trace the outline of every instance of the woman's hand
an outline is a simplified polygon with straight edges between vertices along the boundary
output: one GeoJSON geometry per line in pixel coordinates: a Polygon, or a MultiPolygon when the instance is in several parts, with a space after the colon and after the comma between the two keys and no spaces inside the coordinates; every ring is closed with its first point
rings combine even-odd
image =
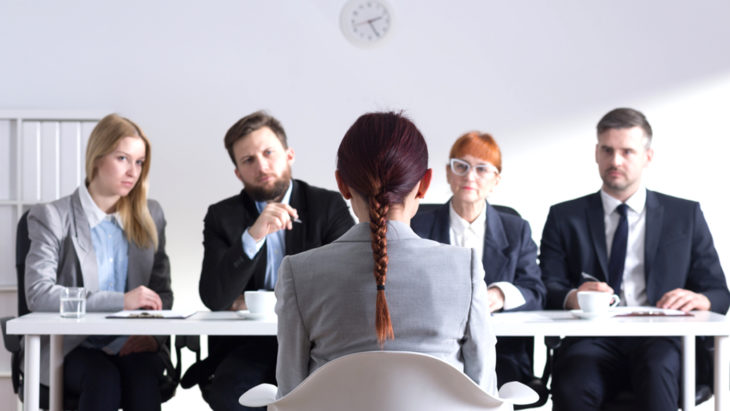
{"type": "Polygon", "coordinates": [[[138,286],[138,287],[124,294],[124,310],[146,309],[151,310],[162,310],[162,302],[158,294],[145,286],[138,286]]]}

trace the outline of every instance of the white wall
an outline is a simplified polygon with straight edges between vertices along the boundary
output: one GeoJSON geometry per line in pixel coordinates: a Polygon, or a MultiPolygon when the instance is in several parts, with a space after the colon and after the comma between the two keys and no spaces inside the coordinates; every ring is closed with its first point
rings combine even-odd
{"type": "Polygon", "coordinates": [[[149,135],[153,144],[151,196],[161,201],[168,218],[168,252],[171,256],[177,308],[203,308],[196,291],[202,254],[202,221],[207,206],[241,189],[221,142],[225,132],[239,117],[262,107],[282,120],[297,154],[294,176],[332,189],[336,146],[349,125],[364,111],[401,108],[418,124],[429,143],[436,180],[426,201],[445,201],[449,195],[443,171],[450,143],[465,130],[478,129],[491,132],[503,148],[504,163],[503,182],[491,201],[516,207],[531,223],[538,242],[549,205],[597,190],[600,183],[593,160],[594,126],[603,113],[619,105],[642,109],[654,127],[656,156],[646,180],[650,188],[701,201],[725,269],[730,270],[730,220],[725,165],[730,109],[730,1],[659,0],[598,2],[575,0],[501,2],[469,0],[459,2],[392,0],[396,26],[389,41],[381,47],[366,51],[351,46],[339,32],[338,16],[343,0],[275,1],[128,1],[124,2],[0,0],[0,109],[110,109],[136,120],[149,135]]]}
{"type": "Polygon", "coordinates": [[[729,2],[725,1],[621,1],[606,3],[575,1],[529,2],[463,1],[451,6],[441,2],[391,1],[395,14],[395,31],[384,46],[367,51],[351,46],[338,31],[338,13],[343,0],[293,1],[129,1],[112,4],[93,1],[46,1],[24,2],[0,0],[0,109],[110,109],[136,120],[153,140],[152,196],[160,200],[168,216],[168,251],[172,259],[175,290],[179,306],[201,306],[196,289],[202,252],[202,220],[207,206],[241,189],[221,143],[224,132],[242,115],[263,107],[282,120],[297,155],[294,176],[334,190],[335,149],[341,137],[357,116],[368,110],[403,109],[417,123],[428,140],[436,179],[427,201],[445,201],[450,194],[443,174],[448,147],[464,130],[479,129],[493,133],[504,150],[503,182],[491,201],[517,207],[532,224],[537,241],[550,204],[597,190],[600,183],[593,160],[594,124],[610,108],[629,105],[645,112],[655,129],[656,159],[647,176],[648,187],[701,201],[726,268],[730,262],[729,217],[721,210],[729,198],[721,178],[729,175],[722,163],[730,134],[730,52],[729,2]]]}

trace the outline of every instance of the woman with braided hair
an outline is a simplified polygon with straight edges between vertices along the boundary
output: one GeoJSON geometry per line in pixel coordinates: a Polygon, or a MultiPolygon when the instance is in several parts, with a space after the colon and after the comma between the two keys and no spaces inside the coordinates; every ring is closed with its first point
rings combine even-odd
{"type": "Polygon", "coordinates": [[[434,355],[462,370],[491,394],[496,394],[495,357],[495,337],[491,327],[483,267],[473,250],[438,243],[418,237],[408,226],[430,184],[432,172],[428,167],[428,154],[424,137],[411,121],[398,113],[369,113],[360,117],[346,133],[338,149],[336,179],[340,192],[348,200],[360,222],[331,244],[286,258],[282,261],[276,285],[279,345],[276,375],[280,396],[285,395],[315,370],[327,362],[347,354],[371,350],[414,351],[434,355]]]}

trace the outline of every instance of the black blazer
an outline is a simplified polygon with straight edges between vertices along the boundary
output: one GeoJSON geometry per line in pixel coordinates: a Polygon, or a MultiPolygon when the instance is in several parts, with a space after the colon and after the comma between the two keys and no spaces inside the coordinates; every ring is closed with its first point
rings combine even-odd
{"type": "MultiPolygon", "coordinates": [[[[482,261],[485,272],[485,282],[489,284],[500,281],[510,282],[517,287],[525,299],[525,304],[513,310],[538,310],[543,308],[546,290],[541,280],[540,270],[537,264],[537,247],[532,239],[529,223],[519,216],[499,211],[487,203],[486,212],[486,226],[482,261]]],[[[450,243],[450,229],[449,202],[434,209],[418,213],[411,221],[411,225],[414,231],[422,237],[434,240],[446,244],[450,243]]]]}
{"type": "MultiPolygon", "coordinates": [[[[266,243],[252,260],[244,253],[242,243],[242,233],[258,218],[259,214],[254,201],[242,190],[240,194],[229,198],[210,206],[204,219],[204,255],[199,287],[200,298],[210,310],[224,310],[229,308],[237,297],[246,290],[263,289],[266,266],[266,243]]],[[[301,223],[295,223],[292,230],[287,230],[285,234],[285,255],[291,255],[332,242],[348,230],[355,223],[340,193],[311,186],[301,180],[294,180],[289,204],[297,210],[301,223]]]]}
{"type": "MultiPolygon", "coordinates": [[[[679,287],[703,294],[709,298],[712,311],[722,314],[726,313],[730,304],[730,294],[708,226],[698,203],[647,190],[646,203],[645,268],[647,298],[650,305],[654,305],[667,292],[679,287]]],[[[563,301],[570,290],[579,286],[584,280],[581,273],[585,272],[603,281],[607,280],[608,261],[607,257],[604,222],[604,214],[600,193],[596,193],[552,206],[545,224],[540,249],[540,264],[544,282],[548,289],[547,309],[563,309],[563,301]]]]}

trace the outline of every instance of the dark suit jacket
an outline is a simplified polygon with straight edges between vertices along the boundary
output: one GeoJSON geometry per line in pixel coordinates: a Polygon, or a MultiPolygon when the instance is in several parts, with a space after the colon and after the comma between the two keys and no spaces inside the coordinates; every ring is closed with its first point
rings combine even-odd
{"type": "MultiPolygon", "coordinates": [[[[646,203],[645,267],[646,289],[649,304],[653,306],[667,292],[676,288],[681,288],[704,294],[711,301],[711,310],[718,313],[725,314],[730,304],[730,294],[708,226],[700,209],[699,203],[673,197],[647,190],[646,203]]],[[[604,213],[599,192],[584,197],[555,205],[550,210],[544,229],[540,249],[540,264],[544,282],[548,289],[547,309],[562,309],[564,299],[570,290],[579,286],[584,280],[580,274],[584,272],[606,282],[608,263],[605,238],[604,213]]]]}
{"type": "MultiPolygon", "coordinates": [[[[210,206],[204,221],[204,256],[199,291],[203,303],[211,310],[227,310],[244,291],[264,288],[264,282],[267,259],[266,243],[251,260],[244,252],[241,238],[244,231],[260,216],[254,202],[242,189],[241,193],[210,206]]],[[[293,223],[293,229],[285,232],[285,255],[291,255],[330,243],[338,238],[355,224],[345,202],[339,193],[311,186],[301,180],[294,180],[289,204],[297,210],[301,223],[293,223]]],[[[205,365],[207,370],[203,375],[213,372],[218,363],[233,349],[244,344],[249,347],[260,346],[273,346],[275,353],[276,337],[209,337],[209,358],[205,365]]]]}
{"type": "MultiPolygon", "coordinates": [[[[211,310],[227,310],[237,297],[245,291],[263,288],[267,260],[266,243],[259,251],[252,260],[243,252],[242,235],[245,229],[252,225],[259,215],[253,200],[242,190],[240,194],[229,198],[210,206],[204,221],[204,256],[199,288],[202,301],[211,310]]],[[[347,206],[339,193],[311,186],[299,180],[294,180],[289,204],[297,210],[301,223],[293,223],[293,228],[285,233],[285,255],[294,254],[332,242],[349,229],[354,223],[347,206]]]]}
{"type": "MultiPolygon", "coordinates": [[[[485,272],[485,282],[489,284],[500,281],[510,282],[518,288],[524,297],[526,303],[514,310],[537,310],[542,309],[545,297],[546,291],[540,277],[540,272],[537,262],[537,248],[531,237],[531,231],[528,222],[518,216],[498,211],[487,203],[486,214],[486,227],[482,260],[485,272]]],[[[411,225],[414,231],[422,237],[449,244],[450,240],[449,232],[450,228],[449,202],[435,209],[417,214],[411,221],[411,225]]]]}

